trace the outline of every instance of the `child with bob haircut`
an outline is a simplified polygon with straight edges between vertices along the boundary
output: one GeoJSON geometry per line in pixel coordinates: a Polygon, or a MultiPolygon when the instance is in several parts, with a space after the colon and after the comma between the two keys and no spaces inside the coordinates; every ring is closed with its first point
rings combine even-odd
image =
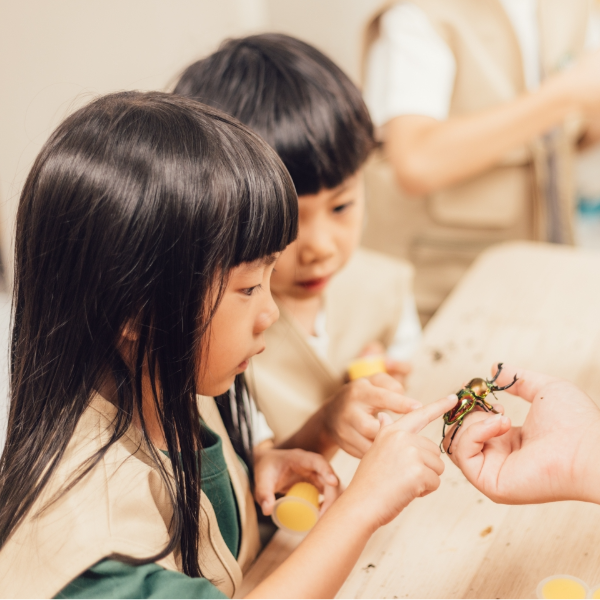
{"type": "Polygon", "coordinates": [[[377,413],[385,409],[404,414],[420,405],[404,397],[402,383],[411,366],[407,363],[420,339],[420,329],[412,291],[412,269],[409,264],[358,247],[363,226],[364,206],[363,166],[375,144],[373,126],[359,90],[331,60],[308,44],[282,34],[264,34],[226,41],[214,54],[187,67],[173,91],[226,111],[253,129],[275,149],[289,171],[299,197],[299,236],[278,258],[271,285],[282,318],[266,333],[269,351],[253,360],[252,393],[275,435],[275,442],[284,447],[296,445],[329,454],[339,447],[360,458],[370,446],[378,430],[377,413]],[[387,353],[387,374],[378,374],[346,384],[348,363],[360,356],[387,353]]]}
{"type": "MultiPolygon", "coordinates": [[[[3,597],[221,597],[234,594],[258,550],[257,523],[250,487],[271,483],[273,495],[299,479],[311,479],[326,495],[338,482],[322,456],[301,451],[253,450],[243,374],[250,358],[264,350],[264,332],[279,316],[268,286],[275,259],[297,237],[297,200],[291,179],[277,155],[256,135],[233,118],[188,99],[159,93],[126,92],[102,97],[67,118],[44,145],[28,177],[20,199],[17,222],[11,363],[11,397],[7,441],[0,462],[0,592],[3,597]]],[[[454,399],[445,399],[409,414],[394,425],[382,415],[381,429],[348,488],[335,501],[295,553],[253,592],[259,597],[334,596],[372,533],[399,513],[413,499],[437,488],[443,467],[437,447],[417,432],[452,406],[454,399]]]]}

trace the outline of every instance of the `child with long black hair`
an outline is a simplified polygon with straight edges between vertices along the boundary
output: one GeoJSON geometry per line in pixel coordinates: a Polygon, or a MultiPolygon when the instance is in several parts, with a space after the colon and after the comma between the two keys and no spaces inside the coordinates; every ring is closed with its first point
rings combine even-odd
{"type": "MultiPolygon", "coordinates": [[[[254,464],[243,373],[251,357],[264,349],[263,333],[278,317],[268,286],[275,259],[297,234],[297,200],[290,177],[274,152],[254,134],[232,118],[193,101],[165,94],[129,92],[105,96],[74,113],[54,132],[36,160],[22,192],[17,221],[13,335],[11,357],[11,399],[7,442],[0,463],[0,594],[5,597],[216,597],[234,594],[258,549],[256,517],[250,489],[251,472],[257,484],[277,470],[281,487],[295,475],[313,480],[324,491],[338,482],[322,457],[301,451],[262,453],[254,464]],[[235,405],[229,392],[235,381],[235,405]]],[[[383,428],[347,490],[336,500],[298,550],[254,592],[259,596],[324,596],[336,593],[373,530],[391,519],[414,498],[436,489],[443,466],[436,445],[417,434],[421,427],[450,408],[454,401],[445,399],[383,428]]]]}

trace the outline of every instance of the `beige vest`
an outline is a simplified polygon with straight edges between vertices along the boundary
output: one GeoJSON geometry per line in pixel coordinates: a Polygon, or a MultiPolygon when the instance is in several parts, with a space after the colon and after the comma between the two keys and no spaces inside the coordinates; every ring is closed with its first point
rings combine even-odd
{"type": "Polygon", "coordinates": [[[323,360],[308,343],[306,333],[298,326],[292,314],[279,302],[281,317],[265,334],[267,349],[263,354],[254,357],[248,378],[253,396],[274,432],[277,442],[284,440],[300,428],[343,383],[348,363],[357,357],[366,344],[378,340],[387,347],[392,340],[400,320],[406,295],[411,291],[412,267],[408,264],[365,249],[358,249],[343,270],[333,278],[325,293],[326,326],[329,339],[328,360],[323,360]]]}
{"type": "MultiPolygon", "coordinates": [[[[574,121],[557,128],[550,139],[536,139],[530,144],[514,150],[495,167],[476,177],[421,199],[409,198],[398,187],[384,152],[377,154],[367,167],[368,221],[363,243],[369,247],[411,260],[417,269],[415,284],[418,308],[424,320],[432,314],[478,254],[489,245],[512,239],[532,239],[545,240],[549,239],[547,207],[548,155],[556,158],[557,207],[562,225],[560,236],[563,241],[572,242],[573,188],[573,153],[575,137],[580,129],[574,121]]],[[[471,114],[514,99],[526,90],[519,44],[511,24],[499,0],[410,0],[427,13],[432,24],[453,52],[457,68],[450,108],[450,117],[471,114]]],[[[539,25],[543,76],[555,72],[581,53],[589,14],[589,0],[539,0],[539,25]]],[[[380,17],[392,3],[388,3],[367,28],[367,47],[377,37],[380,17]]]]}
{"type": "MultiPolygon", "coordinates": [[[[67,483],[83,462],[92,455],[108,440],[117,409],[98,394],[82,416],[66,452],[50,482],[32,509],[10,538],[0,553],[0,596],[4,598],[51,598],[83,572],[102,559],[116,553],[141,558],[156,554],[166,546],[172,514],[171,504],[165,487],[138,430],[132,426],[84,479],[41,512],[41,508],[67,483]]],[[[246,473],[232,447],[213,398],[199,397],[200,412],[207,425],[222,438],[225,457],[238,505],[242,530],[238,561],[231,553],[221,535],[213,508],[205,493],[201,495],[200,567],[204,576],[210,580],[225,594],[232,597],[241,582],[243,570],[254,560],[259,548],[259,541],[255,508],[246,473]]],[[[164,568],[181,572],[180,555],[178,550],[157,562],[164,568]]],[[[160,455],[165,469],[172,475],[170,460],[160,455]]]]}

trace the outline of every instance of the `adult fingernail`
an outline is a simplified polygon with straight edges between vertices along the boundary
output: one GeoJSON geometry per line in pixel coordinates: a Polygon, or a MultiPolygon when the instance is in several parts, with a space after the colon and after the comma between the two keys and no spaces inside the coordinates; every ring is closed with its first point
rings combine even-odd
{"type": "Polygon", "coordinates": [[[330,485],[336,486],[338,485],[338,481],[337,476],[329,474],[331,475],[328,475],[327,480],[330,485]]]}
{"type": "Polygon", "coordinates": [[[262,503],[261,506],[264,515],[265,514],[266,516],[268,509],[269,511],[269,503],[270,502],[266,501],[262,503]]]}
{"type": "Polygon", "coordinates": [[[487,418],[484,422],[488,425],[492,425],[502,421],[503,417],[503,415],[499,414],[494,414],[494,415],[487,418]]]}
{"type": "Polygon", "coordinates": [[[413,401],[414,402],[411,402],[410,407],[413,411],[414,410],[421,408],[423,406],[421,402],[417,401],[413,401]]]}
{"type": "Polygon", "coordinates": [[[449,400],[458,401],[458,396],[455,394],[451,394],[447,396],[448,401],[449,400]]]}

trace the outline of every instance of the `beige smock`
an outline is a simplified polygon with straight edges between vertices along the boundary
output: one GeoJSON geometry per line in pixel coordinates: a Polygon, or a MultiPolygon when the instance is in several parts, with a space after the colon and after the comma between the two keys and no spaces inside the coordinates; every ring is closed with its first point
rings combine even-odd
{"type": "MultiPolygon", "coordinates": [[[[580,131],[579,121],[573,118],[552,131],[509,153],[494,167],[477,176],[423,198],[409,198],[398,186],[384,150],[377,152],[366,168],[368,215],[364,244],[368,247],[411,260],[415,266],[415,293],[419,312],[424,320],[430,317],[479,253],[491,244],[517,239],[573,242],[574,189],[573,166],[575,143],[580,131]],[[554,190],[558,231],[551,235],[549,230],[548,199],[549,186],[554,190]],[[550,162],[554,165],[551,178],[548,171],[550,162]]],[[[425,12],[433,26],[452,51],[457,66],[449,117],[473,114],[515,99],[527,91],[519,43],[511,23],[499,0],[410,0],[425,12]]],[[[547,77],[565,66],[582,53],[590,8],[589,0],[539,0],[539,20],[541,68],[542,77],[547,77]]],[[[374,18],[367,29],[366,50],[378,35],[380,17],[395,2],[389,2],[374,18]]]]}
{"type": "MultiPolygon", "coordinates": [[[[69,482],[82,464],[108,441],[117,410],[113,405],[97,394],[82,416],[64,455],[46,488],[0,552],[0,596],[4,598],[51,598],[78,576],[99,561],[115,553],[138,558],[148,557],[161,551],[167,545],[172,514],[172,506],[165,486],[139,431],[133,425],[120,440],[111,446],[99,463],[76,485],[42,510],[49,500],[69,482]]],[[[238,506],[241,525],[241,543],[237,560],[229,550],[220,532],[213,507],[205,494],[201,493],[199,562],[202,574],[228,596],[233,596],[242,579],[242,574],[258,553],[259,543],[256,513],[247,475],[233,448],[213,398],[198,397],[200,414],[208,426],[222,438],[224,455],[238,506]]],[[[156,562],[166,569],[182,571],[179,549],[156,562]]],[[[172,477],[171,462],[159,452],[159,457],[166,471],[172,477]]]]}
{"type": "Polygon", "coordinates": [[[301,329],[288,309],[279,301],[280,319],[265,332],[266,351],[253,358],[248,378],[252,394],[274,433],[276,442],[284,440],[300,428],[344,382],[347,367],[350,361],[356,358],[368,343],[379,340],[386,348],[391,342],[401,320],[406,296],[412,292],[412,268],[408,263],[365,249],[358,249],[348,263],[331,281],[324,294],[324,308],[326,312],[326,327],[329,340],[327,360],[318,355],[308,341],[306,332],[301,329]]]}

